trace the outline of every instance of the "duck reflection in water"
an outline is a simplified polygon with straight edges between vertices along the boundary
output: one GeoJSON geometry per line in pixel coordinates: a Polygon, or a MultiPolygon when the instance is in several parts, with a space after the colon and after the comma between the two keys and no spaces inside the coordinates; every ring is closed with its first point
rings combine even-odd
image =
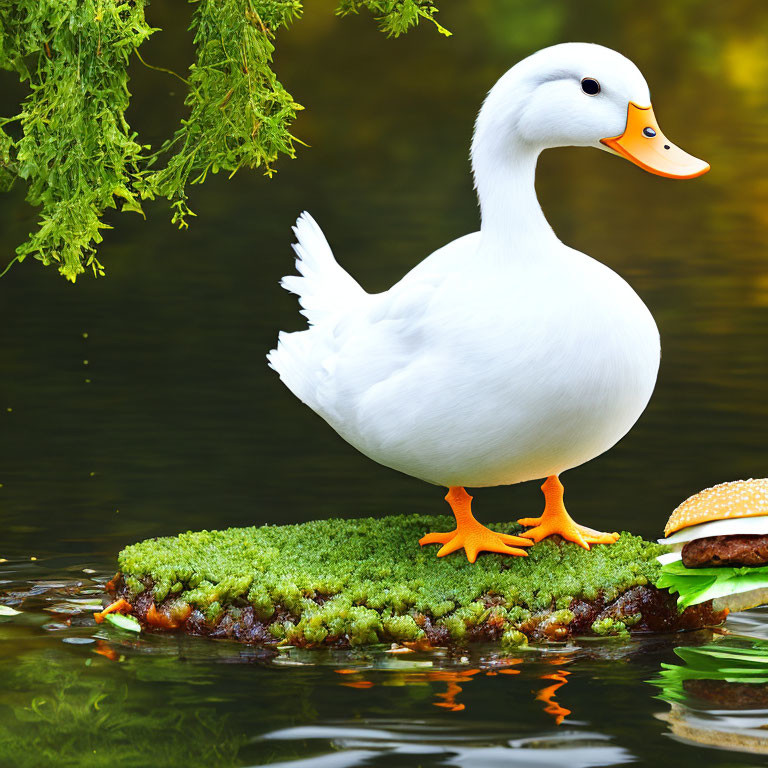
{"type": "MultiPolygon", "coordinates": [[[[467,705],[457,700],[463,691],[463,686],[481,677],[506,676],[516,676],[521,674],[521,670],[513,667],[523,664],[524,659],[502,657],[480,667],[461,669],[419,669],[420,664],[431,666],[432,662],[403,662],[399,669],[378,668],[374,670],[346,668],[336,670],[337,674],[345,676],[339,685],[355,689],[368,689],[377,685],[390,686],[429,685],[433,683],[446,683],[446,688],[434,694],[433,706],[452,712],[464,711],[467,705]],[[374,673],[377,677],[383,672],[388,674],[377,681],[371,678],[374,673]]],[[[552,717],[556,725],[561,725],[571,711],[557,703],[556,694],[568,681],[569,671],[560,668],[570,660],[559,655],[545,662],[549,665],[560,667],[555,671],[537,675],[540,680],[552,683],[534,692],[536,701],[544,702],[544,712],[552,717]]]]}

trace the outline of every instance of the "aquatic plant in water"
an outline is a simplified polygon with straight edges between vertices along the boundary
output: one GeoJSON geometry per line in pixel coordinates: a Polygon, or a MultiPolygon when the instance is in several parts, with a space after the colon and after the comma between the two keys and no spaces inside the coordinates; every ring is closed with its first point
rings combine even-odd
{"type": "Polygon", "coordinates": [[[0,765],[18,768],[40,768],[44,766],[75,766],[79,768],[202,765],[218,768],[239,765],[237,755],[246,737],[232,728],[229,718],[204,701],[190,706],[188,689],[208,682],[204,669],[187,664],[179,667],[178,660],[172,657],[128,659],[118,666],[97,654],[86,661],[57,652],[33,648],[19,658],[11,657],[0,664],[3,685],[0,691],[0,765]],[[164,707],[157,707],[157,685],[162,685],[164,707]]]}
{"type": "MultiPolygon", "coordinates": [[[[124,116],[130,102],[128,67],[134,57],[141,62],[140,46],[157,31],[145,18],[148,0],[0,0],[0,68],[15,71],[30,89],[17,114],[0,120],[0,189],[7,191],[17,178],[27,183],[27,201],[40,208],[39,228],[16,251],[15,262],[31,256],[46,265],[54,265],[71,282],[88,269],[96,276],[105,274],[95,248],[103,240],[104,212],[111,207],[143,214],[141,201],[163,196],[171,203],[174,222],[184,228],[192,212],[187,205],[187,185],[203,182],[209,173],[234,173],[241,168],[262,168],[269,177],[279,156],[295,157],[297,140],[290,128],[301,107],[280,83],[272,67],[275,33],[302,14],[302,0],[188,0],[197,6],[191,23],[197,53],[186,80],[188,113],[172,136],[154,153],[131,128],[124,116]]],[[[423,18],[433,21],[442,33],[448,32],[435,21],[436,5],[430,0],[341,0],[336,13],[343,15],[369,9],[387,35],[399,36],[423,18]]]]}

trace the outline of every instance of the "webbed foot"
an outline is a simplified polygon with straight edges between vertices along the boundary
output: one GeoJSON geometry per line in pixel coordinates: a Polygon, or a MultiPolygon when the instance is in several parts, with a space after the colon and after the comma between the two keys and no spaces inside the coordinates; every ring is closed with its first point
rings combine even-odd
{"type": "Polygon", "coordinates": [[[614,544],[619,538],[619,534],[601,532],[575,523],[566,510],[563,503],[563,486],[555,475],[548,477],[542,487],[545,495],[546,503],[544,512],[539,518],[523,518],[518,520],[519,524],[526,526],[535,526],[520,534],[536,543],[555,534],[588,550],[591,544],[614,544]]]}
{"type": "Polygon", "coordinates": [[[533,545],[529,539],[492,531],[477,521],[471,513],[471,498],[462,487],[451,487],[446,498],[455,514],[457,527],[454,531],[428,533],[419,540],[419,545],[434,544],[443,544],[436,556],[442,557],[463,548],[470,563],[474,563],[479,553],[484,551],[517,556],[527,556],[527,552],[519,548],[533,545]]]}

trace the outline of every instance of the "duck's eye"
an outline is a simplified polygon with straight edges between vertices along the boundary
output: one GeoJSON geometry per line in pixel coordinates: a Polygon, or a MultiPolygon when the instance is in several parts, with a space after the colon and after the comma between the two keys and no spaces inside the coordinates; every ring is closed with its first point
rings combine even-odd
{"type": "Polygon", "coordinates": [[[581,88],[584,93],[591,96],[597,95],[600,91],[600,83],[595,79],[586,77],[581,80],[581,88]]]}

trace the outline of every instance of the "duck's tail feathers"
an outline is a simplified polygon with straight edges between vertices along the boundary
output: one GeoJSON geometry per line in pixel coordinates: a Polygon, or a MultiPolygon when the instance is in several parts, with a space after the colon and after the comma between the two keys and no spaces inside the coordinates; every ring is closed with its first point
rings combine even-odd
{"type": "Polygon", "coordinates": [[[314,389],[310,373],[313,369],[311,364],[312,350],[311,341],[308,337],[314,332],[307,330],[290,333],[284,332],[279,333],[277,346],[267,354],[268,365],[279,374],[280,378],[289,389],[303,402],[313,407],[312,394],[314,389]]]}
{"type": "Polygon", "coordinates": [[[310,325],[315,325],[343,312],[367,295],[360,285],[338,264],[321,229],[309,213],[305,211],[298,218],[293,229],[297,242],[292,246],[297,256],[296,269],[301,274],[282,277],[281,286],[287,290],[298,295],[302,313],[307,317],[310,325]]]}

